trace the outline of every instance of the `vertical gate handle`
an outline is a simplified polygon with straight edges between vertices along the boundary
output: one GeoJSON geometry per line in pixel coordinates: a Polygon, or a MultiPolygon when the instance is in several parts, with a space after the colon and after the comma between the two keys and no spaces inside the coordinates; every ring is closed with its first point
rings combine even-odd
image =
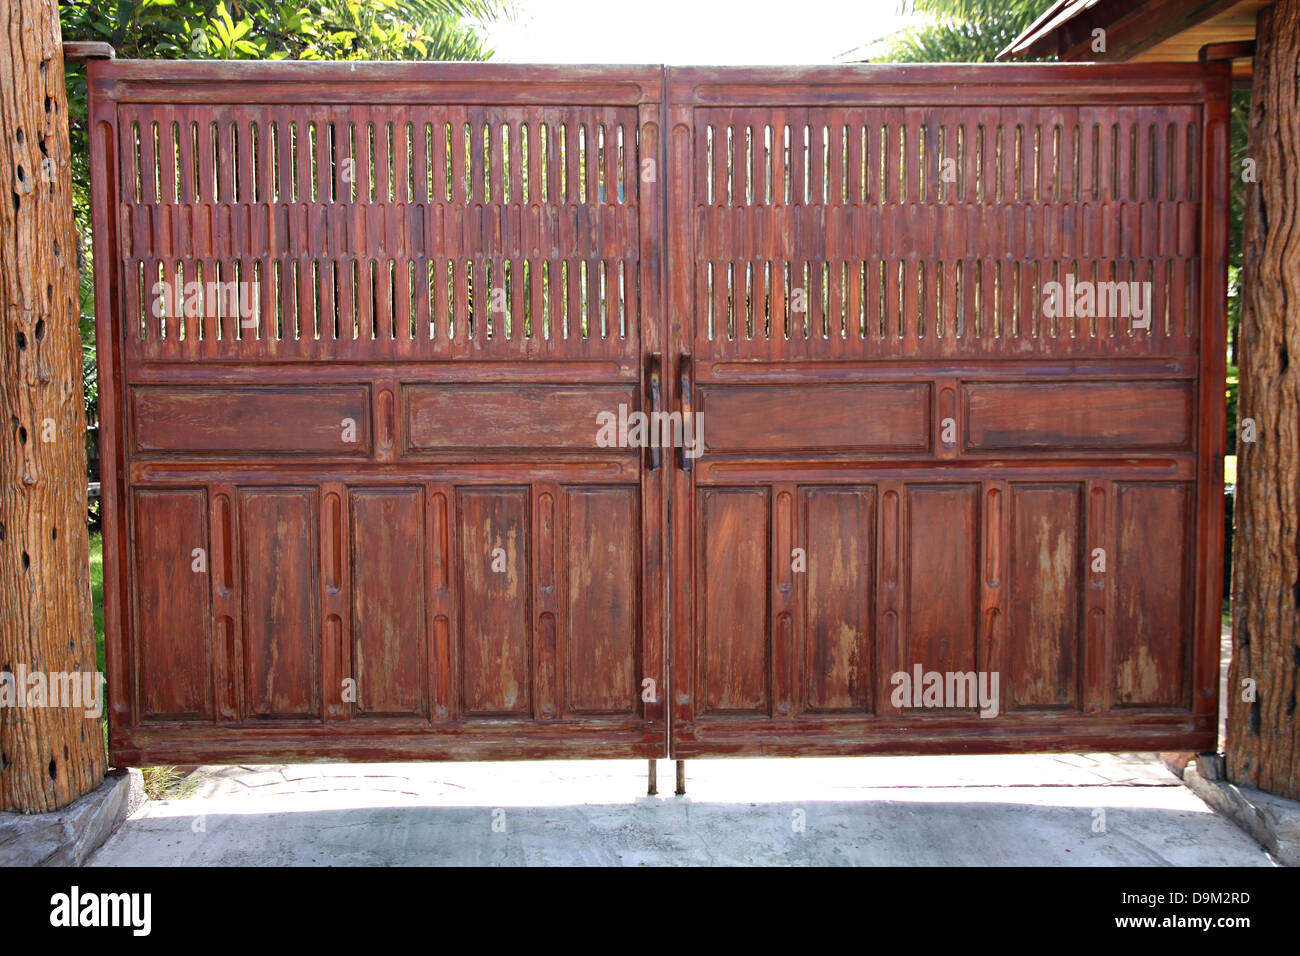
{"type": "Polygon", "coordinates": [[[653,472],[661,467],[662,451],[658,443],[654,441],[654,432],[662,410],[662,395],[661,374],[662,358],[661,353],[656,352],[649,355],[647,366],[647,380],[651,415],[650,422],[650,439],[648,443],[648,469],[653,472]]]}
{"type": "Polygon", "coordinates": [[[681,353],[679,360],[679,398],[682,421],[682,441],[678,449],[679,465],[684,472],[691,472],[692,460],[686,453],[686,443],[693,433],[692,358],[691,353],[681,353]]]}

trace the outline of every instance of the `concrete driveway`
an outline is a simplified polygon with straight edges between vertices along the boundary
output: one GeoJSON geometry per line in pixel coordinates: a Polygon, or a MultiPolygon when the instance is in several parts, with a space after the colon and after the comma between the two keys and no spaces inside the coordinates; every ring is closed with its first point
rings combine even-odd
{"type": "Polygon", "coordinates": [[[688,761],[688,796],[672,796],[673,763],[659,761],[661,797],[646,797],[644,761],[348,765],[199,768],[191,797],[145,803],[94,856],[89,865],[219,866],[224,865],[894,865],[1272,866],[1274,862],[1252,839],[1189,792],[1153,755],[1095,755],[894,757],[688,761]]]}

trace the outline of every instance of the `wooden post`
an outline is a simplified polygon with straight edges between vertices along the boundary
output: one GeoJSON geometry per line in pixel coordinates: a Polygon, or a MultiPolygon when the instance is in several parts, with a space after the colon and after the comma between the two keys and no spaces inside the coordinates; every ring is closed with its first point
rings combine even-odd
{"type": "Polygon", "coordinates": [[[1300,800],[1300,713],[1296,713],[1300,683],[1300,81],[1300,0],[1279,0],[1261,12],[1257,26],[1249,157],[1256,161],[1258,183],[1251,188],[1245,221],[1239,412],[1245,430],[1253,420],[1255,434],[1240,435],[1234,561],[1234,651],[1228,690],[1227,772],[1231,780],[1300,800]]]}
{"type": "Polygon", "coordinates": [[[26,703],[42,703],[23,676],[96,672],[88,561],[86,452],[80,345],[77,246],[73,217],[67,106],[57,0],[9,0],[0,11],[0,167],[8,187],[0,201],[0,528],[0,672],[8,671],[8,706],[0,707],[0,809],[30,812],[56,810],[98,786],[104,779],[106,761],[100,720],[81,706],[48,706],[69,703],[72,681],[60,681],[58,702],[48,689],[43,706],[12,706],[15,692],[26,703]]]}

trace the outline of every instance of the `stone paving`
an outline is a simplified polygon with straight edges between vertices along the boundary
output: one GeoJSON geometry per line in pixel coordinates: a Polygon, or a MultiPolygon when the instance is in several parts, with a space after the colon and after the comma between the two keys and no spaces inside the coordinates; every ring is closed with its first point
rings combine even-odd
{"type": "Polygon", "coordinates": [[[687,762],[687,797],[672,796],[673,762],[659,761],[660,796],[645,796],[645,761],[574,761],[438,764],[331,764],[197,768],[188,798],[149,802],[132,816],[91,861],[91,865],[798,865],[1097,865],[1271,866],[1275,862],[1237,826],[1214,814],[1151,754],[1044,755],[703,760],[687,762]]]}

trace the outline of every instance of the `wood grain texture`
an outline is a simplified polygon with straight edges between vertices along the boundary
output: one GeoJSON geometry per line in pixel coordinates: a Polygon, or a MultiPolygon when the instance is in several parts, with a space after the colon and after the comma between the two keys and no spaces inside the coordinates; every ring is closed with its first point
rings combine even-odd
{"type": "Polygon", "coordinates": [[[964,390],[967,420],[966,443],[969,451],[1040,449],[1051,451],[1095,450],[1113,454],[1122,450],[1183,449],[1190,447],[1195,424],[1193,414],[1194,397],[1190,383],[1167,382],[1131,383],[1058,382],[967,384],[964,390]]]}
{"type": "Polygon", "coordinates": [[[1113,698],[1116,706],[1148,706],[1185,707],[1190,645],[1189,637],[1191,592],[1188,586],[1192,507],[1192,492],[1187,486],[1127,483],[1117,486],[1115,500],[1118,533],[1113,568],[1109,572],[1115,582],[1115,633],[1112,663],[1113,698]]]}
{"type": "Polygon", "coordinates": [[[802,504],[806,529],[802,540],[808,541],[806,613],[806,709],[815,712],[871,712],[874,671],[874,616],[876,531],[875,488],[859,487],[803,488],[802,504]]]}
{"type": "Polygon", "coordinates": [[[131,390],[131,414],[134,451],[139,453],[242,454],[258,453],[296,454],[368,455],[370,451],[370,398],[368,390],[360,387],[304,388],[187,388],[137,387],[131,390]]]}
{"type": "MultiPolygon", "coordinates": [[[[418,487],[352,488],[351,499],[352,662],[359,716],[399,716],[427,714],[428,703],[423,565],[422,561],[423,495],[418,487]]],[[[326,693],[339,694],[341,689],[329,688],[326,693]]]]}
{"type": "Polygon", "coordinates": [[[906,498],[905,519],[907,531],[904,558],[906,589],[906,625],[904,641],[904,665],[909,670],[919,663],[924,671],[963,672],[976,670],[977,564],[970,559],[977,551],[979,522],[976,485],[928,486],[909,487],[906,498]]]}
{"type": "Polygon", "coordinates": [[[817,390],[818,400],[834,410],[834,415],[808,416],[807,393],[797,388],[759,387],[722,387],[700,389],[700,409],[704,415],[705,450],[720,453],[797,451],[827,453],[839,451],[922,452],[928,450],[930,438],[929,419],[930,389],[928,384],[820,386],[817,390]]]}
{"type": "Polygon", "coordinates": [[[490,386],[408,386],[405,395],[408,420],[408,445],[412,452],[494,448],[531,450],[564,449],[592,451],[601,447],[597,442],[601,427],[596,416],[606,413],[618,419],[621,405],[627,414],[639,410],[633,386],[593,386],[575,387],[526,385],[490,386]]]}
{"type": "Polygon", "coordinates": [[[705,711],[767,711],[770,701],[770,647],[768,601],[768,556],[769,500],[765,489],[709,489],[701,493],[700,539],[702,627],[698,664],[705,711]]]}
{"type": "Polygon", "coordinates": [[[1281,0],[1262,11],[1257,26],[1249,155],[1258,162],[1259,178],[1247,195],[1243,257],[1245,272],[1240,334],[1241,360],[1240,420],[1254,419],[1258,430],[1257,442],[1238,441],[1239,481],[1236,493],[1233,567],[1234,653],[1230,672],[1227,759],[1230,779],[1300,800],[1300,721],[1296,705],[1300,667],[1300,472],[1300,325],[1294,306],[1300,293],[1300,233],[1295,220],[1297,171],[1295,145],[1300,130],[1296,110],[1300,95],[1297,71],[1300,58],[1300,2],[1281,0]],[[1254,700],[1249,700],[1243,680],[1255,681],[1254,700]]]}
{"type": "Polygon", "coordinates": [[[529,528],[529,493],[527,488],[476,488],[460,490],[457,502],[460,585],[460,628],[458,654],[461,665],[461,697],[464,713],[476,716],[505,715],[530,711],[531,657],[529,594],[531,551],[529,528]]]}
{"type": "Polygon", "coordinates": [[[135,678],[137,682],[141,716],[145,719],[199,719],[212,717],[211,618],[210,549],[208,536],[206,494],[203,490],[141,490],[135,492],[133,512],[135,625],[139,639],[135,678]]]}
{"type": "Polygon", "coordinates": [[[565,529],[561,565],[565,579],[564,634],[567,713],[634,713],[639,683],[634,672],[642,637],[638,593],[637,552],[639,521],[635,489],[628,487],[605,488],[567,488],[564,494],[565,529]]]}
{"type": "MultiPolygon", "coordinates": [[[[14,0],[0,12],[0,164],[6,185],[0,216],[0,482],[0,670],[12,673],[19,667],[49,674],[96,673],[95,635],[89,588],[85,432],[79,316],[78,235],[73,221],[68,116],[58,5],[52,0],[14,0]]],[[[59,809],[101,784],[106,767],[99,720],[80,707],[7,708],[0,720],[0,811],[41,812],[59,809]]],[[[124,677],[128,662],[119,656],[115,664],[124,677]]]]}
{"type": "Polygon", "coordinates": [[[319,666],[321,633],[316,610],[319,599],[317,524],[317,497],[314,489],[246,489],[240,498],[242,593],[245,597],[242,659],[244,663],[245,713],[259,717],[284,718],[313,718],[321,713],[320,671],[319,666]]]}
{"type": "Polygon", "coordinates": [[[1080,485],[1068,483],[1036,484],[1012,484],[1011,501],[1006,637],[1003,661],[1006,709],[1057,709],[1076,712],[1080,705],[1080,656],[1082,645],[1083,566],[1081,496],[1080,485]]]}

